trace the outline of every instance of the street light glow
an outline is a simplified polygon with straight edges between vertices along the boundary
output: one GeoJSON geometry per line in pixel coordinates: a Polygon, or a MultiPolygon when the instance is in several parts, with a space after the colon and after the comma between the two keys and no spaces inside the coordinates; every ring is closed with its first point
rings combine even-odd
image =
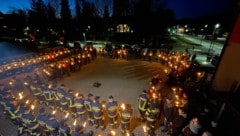
{"type": "Polygon", "coordinates": [[[220,24],[218,22],[215,26],[216,29],[220,27],[220,24]]]}

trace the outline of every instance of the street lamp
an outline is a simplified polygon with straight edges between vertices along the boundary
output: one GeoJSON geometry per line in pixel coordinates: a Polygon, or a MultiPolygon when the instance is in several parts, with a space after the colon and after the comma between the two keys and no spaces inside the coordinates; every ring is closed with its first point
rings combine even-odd
{"type": "Polygon", "coordinates": [[[215,36],[217,30],[220,26],[220,24],[218,23],[216,24],[215,25],[213,31],[211,42],[209,48],[207,55],[208,55],[207,60],[210,61],[210,50],[213,49],[215,36]]]}
{"type": "Polygon", "coordinates": [[[86,37],[85,33],[83,33],[84,41],[85,43],[86,41],[86,37]]]}
{"type": "Polygon", "coordinates": [[[209,26],[206,24],[205,23],[204,28],[201,29],[202,33],[202,37],[201,40],[200,45],[202,45],[202,42],[204,38],[205,35],[206,37],[206,28],[209,26]],[[205,29],[205,33],[204,31],[205,29]]]}

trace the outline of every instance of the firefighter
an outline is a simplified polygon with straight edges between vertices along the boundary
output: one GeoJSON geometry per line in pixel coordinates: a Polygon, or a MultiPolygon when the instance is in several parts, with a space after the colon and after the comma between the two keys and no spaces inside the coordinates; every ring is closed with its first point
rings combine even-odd
{"type": "Polygon", "coordinates": [[[65,97],[66,97],[66,99],[68,103],[69,104],[67,104],[69,109],[72,110],[73,107],[74,109],[74,97],[72,93],[73,93],[73,90],[71,89],[69,89],[65,97]]]}
{"type": "Polygon", "coordinates": [[[113,96],[109,96],[109,101],[106,106],[107,113],[109,118],[109,124],[113,127],[111,128],[116,128],[117,126],[117,112],[118,114],[117,109],[118,104],[117,101],[114,101],[113,96]]]}
{"type": "Polygon", "coordinates": [[[145,119],[145,114],[148,107],[149,102],[149,98],[148,98],[146,90],[143,90],[141,95],[139,95],[138,100],[138,107],[140,114],[141,121],[144,121],[145,119]]]}
{"type": "Polygon", "coordinates": [[[22,122],[22,126],[21,126],[17,129],[19,130],[19,134],[22,134],[23,133],[23,129],[31,135],[35,135],[39,136],[40,134],[39,124],[38,123],[35,116],[29,111],[31,110],[26,108],[24,112],[21,116],[20,118],[22,122]]]}
{"type": "Polygon", "coordinates": [[[43,91],[43,94],[45,101],[44,101],[47,107],[48,106],[50,105],[50,108],[54,108],[49,104],[52,104],[52,102],[54,99],[51,91],[49,87],[48,89],[43,91]]]}
{"type": "Polygon", "coordinates": [[[59,126],[59,122],[55,119],[55,115],[54,114],[50,114],[49,117],[49,118],[46,122],[46,130],[45,130],[48,136],[49,135],[54,135],[52,136],[58,135],[59,126]]]}
{"type": "Polygon", "coordinates": [[[131,109],[127,107],[126,108],[124,104],[122,105],[121,106],[120,114],[121,118],[121,132],[124,136],[125,135],[129,134],[130,128],[130,122],[132,114],[132,109],[131,109]]]}
{"type": "Polygon", "coordinates": [[[59,135],[60,136],[70,136],[71,130],[67,123],[67,119],[64,119],[60,121],[59,135]]]}
{"type": "Polygon", "coordinates": [[[85,108],[86,108],[88,113],[88,117],[89,125],[91,125],[91,127],[94,123],[94,118],[92,108],[93,98],[93,94],[89,93],[88,96],[88,97],[84,102],[85,108]]]}
{"type": "Polygon", "coordinates": [[[154,100],[149,106],[146,112],[146,124],[149,135],[151,133],[149,132],[154,132],[155,127],[155,123],[158,118],[159,118],[160,114],[160,106],[157,100],[155,98],[154,100]]]}
{"type": "Polygon", "coordinates": [[[85,114],[86,110],[85,109],[83,95],[79,94],[81,95],[77,96],[77,97],[74,101],[74,108],[76,109],[76,113],[75,117],[79,116],[82,121],[85,121],[86,117],[85,119],[85,114]]]}
{"type": "Polygon", "coordinates": [[[37,118],[36,116],[40,129],[41,133],[44,133],[44,129],[45,129],[46,122],[49,118],[47,114],[45,113],[45,109],[43,108],[42,107],[39,111],[39,115],[37,115],[37,118]]]}
{"type": "Polygon", "coordinates": [[[94,118],[94,122],[96,126],[96,128],[100,127],[103,131],[105,128],[103,118],[104,118],[103,115],[103,108],[100,102],[99,101],[100,97],[99,96],[95,96],[94,103],[93,101],[92,107],[94,118]]]}

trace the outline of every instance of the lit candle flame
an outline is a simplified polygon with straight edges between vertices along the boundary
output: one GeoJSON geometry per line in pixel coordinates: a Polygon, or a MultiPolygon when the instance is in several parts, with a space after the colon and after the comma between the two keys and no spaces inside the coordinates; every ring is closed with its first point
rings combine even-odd
{"type": "Polygon", "coordinates": [[[147,131],[147,127],[145,126],[143,126],[143,130],[145,134],[147,131]]]}
{"type": "Polygon", "coordinates": [[[122,104],[121,107],[124,111],[125,109],[125,104],[122,104]]]}
{"type": "Polygon", "coordinates": [[[23,92],[19,93],[18,93],[20,101],[23,97],[23,92]]]}
{"type": "Polygon", "coordinates": [[[68,111],[65,116],[65,118],[68,118],[69,114],[68,111]]]}
{"type": "Polygon", "coordinates": [[[79,93],[76,93],[75,96],[78,97],[79,93]]]}
{"type": "Polygon", "coordinates": [[[75,118],[73,125],[76,126],[77,120],[75,118]]]}
{"type": "Polygon", "coordinates": [[[85,128],[87,123],[86,120],[83,124],[84,129],[85,128]]]}
{"type": "Polygon", "coordinates": [[[52,113],[53,115],[56,114],[56,110],[53,110],[52,113]]]}
{"type": "Polygon", "coordinates": [[[28,100],[24,103],[28,104],[29,102],[29,100],[28,100]]]}
{"type": "Polygon", "coordinates": [[[112,136],[115,136],[116,134],[116,132],[112,130],[111,133],[112,136]]]}
{"type": "Polygon", "coordinates": [[[31,109],[34,110],[35,108],[35,106],[33,105],[31,105],[31,109]]]}

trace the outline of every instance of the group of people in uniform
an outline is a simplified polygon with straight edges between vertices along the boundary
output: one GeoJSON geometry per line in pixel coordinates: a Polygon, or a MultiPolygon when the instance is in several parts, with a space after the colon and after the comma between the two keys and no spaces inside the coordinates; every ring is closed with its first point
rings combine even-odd
{"type": "MultiPolygon", "coordinates": [[[[59,135],[64,136],[71,135],[75,136],[82,135],[92,136],[94,131],[84,132],[85,122],[88,122],[88,125],[93,126],[97,129],[105,130],[108,124],[113,129],[120,127],[123,135],[129,135],[131,131],[131,122],[133,110],[130,104],[121,105],[116,101],[112,95],[110,95],[107,102],[103,101],[100,101],[100,96],[95,96],[90,92],[87,97],[74,90],[67,87],[62,83],[59,87],[54,81],[53,83],[43,82],[44,80],[36,73],[32,76],[25,76],[22,82],[14,77],[8,85],[0,84],[0,103],[3,108],[4,112],[12,121],[18,125],[18,131],[20,136],[24,131],[32,135],[59,135]],[[29,96],[29,99],[34,99],[39,103],[39,107],[44,107],[37,110],[36,105],[32,105],[22,99],[23,92],[28,94],[24,97],[29,96]],[[79,119],[81,125],[74,125],[74,127],[68,124],[67,115],[71,114],[73,119],[79,119]],[[59,121],[56,117],[56,110],[61,111],[67,117],[59,121]]],[[[146,125],[146,133],[149,135],[154,136],[154,132],[159,122],[161,115],[161,110],[163,110],[164,122],[163,121],[164,128],[163,132],[169,130],[171,125],[171,134],[177,134],[182,126],[176,127],[179,120],[185,121],[186,115],[183,107],[177,107],[177,112],[176,116],[172,117],[173,111],[172,98],[167,97],[165,102],[162,101],[161,90],[162,79],[158,77],[154,77],[151,81],[151,87],[147,90],[143,90],[138,99],[138,107],[141,122],[146,125]],[[164,104],[162,109],[162,103],[164,104]]],[[[68,62],[70,72],[79,69],[80,67],[79,61],[89,61],[90,57],[84,60],[86,53],[92,53],[92,47],[87,47],[80,50],[85,53],[79,53],[72,56],[63,61],[64,62],[68,62]]],[[[65,63],[63,64],[60,60],[58,64],[54,61],[47,66],[55,69],[59,69],[58,65],[65,67],[65,63]]],[[[58,74],[62,72],[54,71],[58,74]]],[[[49,79],[46,81],[50,81],[53,79],[49,79]]],[[[48,75],[47,72],[44,74],[48,75]]]]}
{"type": "Polygon", "coordinates": [[[22,87],[17,87],[21,82],[16,83],[15,84],[16,80],[11,79],[11,85],[1,84],[0,89],[1,96],[0,102],[5,114],[14,122],[18,125],[18,129],[19,135],[23,134],[25,131],[31,135],[71,135],[84,134],[93,135],[93,131],[86,133],[83,132],[83,129],[87,121],[90,126],[94,125],[97,130],[99,128],[104,131],[108,122],[112,129],[117,129],[121,123],[121,129],[123,134],[130,133],[130,121],[132,113],[132,110],[129,105],[124,105],[120,106],[117,101],[115,101],[113,96],[109,96],[108,102],[100,101],[100,96],[94,96],[93,94],[89,93],[86,98],[82,95],[72,89],[70,89],[63,84],[59,86],[42,82],[41,78],[34,73],[34,79],[31,79],[31,76],[27,76],[28,85],[26,85],[22,82],[22,87]],[[83,125],[75,125],[73,129],[67,122],[68,116],[72,114],[72,118],[80,120],[79,124],[83,125]],[[56,119],[56,111],[60,112],[65,115],[64,119],[60,120],[56,119]],[[30,105],[29,101],[33,101],[30,105]],[[19,91],[25,89],[25,91],[19,91]],[[28,98],[26,102],[26,98],[28,98]]]}

